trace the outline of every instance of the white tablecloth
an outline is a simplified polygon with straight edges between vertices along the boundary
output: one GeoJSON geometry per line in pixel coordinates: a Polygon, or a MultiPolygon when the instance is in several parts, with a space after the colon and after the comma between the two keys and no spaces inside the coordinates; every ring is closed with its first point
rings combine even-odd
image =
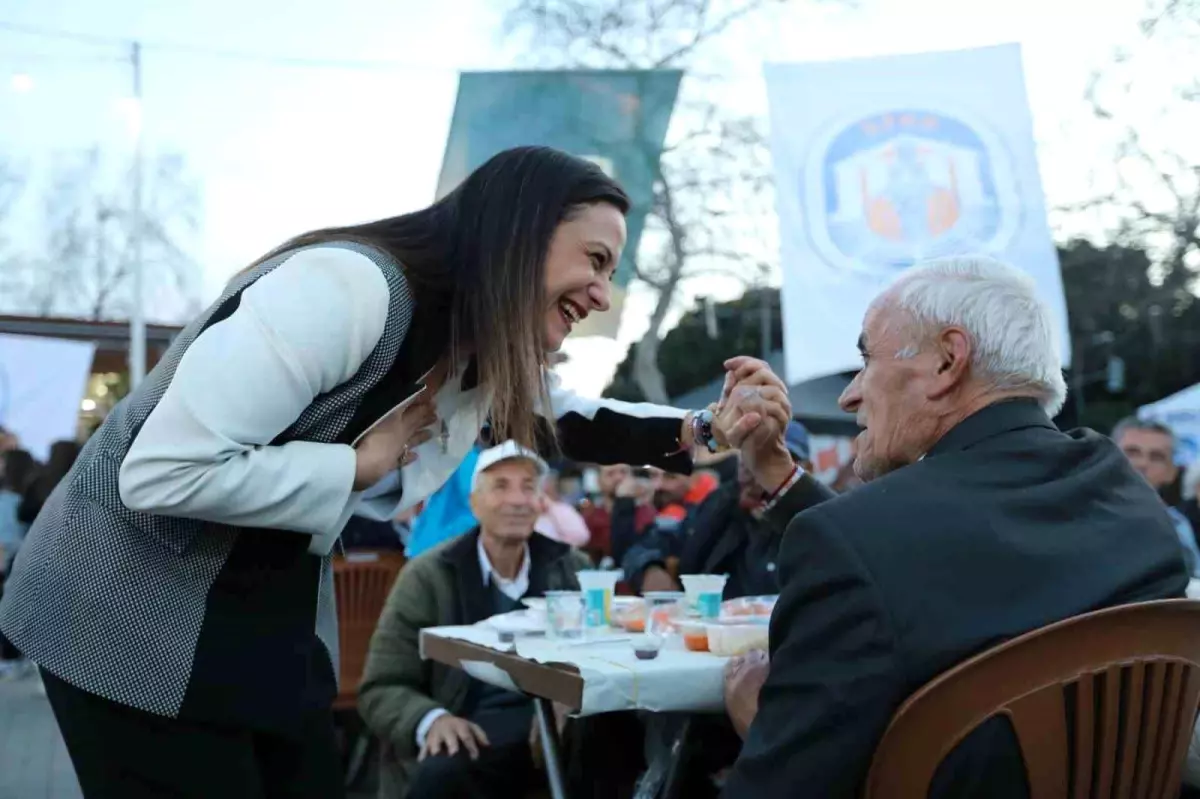
{"type": "MultiPolygon", "coordinates": [[[[515,645],[518,656],[538,663],[567,663],[577,667],[584,682],[581,716],[624,710],[715,712],[723,712],[724,668],[727,658],[711,654],[686,651],[678,637],[669,640],[654,660],[638,660],[634,654],[628,635],[614,633],[599,639],[559,641],[533,637],[517,638],[515,645]]],[[[422,634],[461,640],[502,651],[509,651],[514,644],[501,644],[495,630],[486,626],[427,628],[422,634]]],[[[504,671],[489,662],[463,663],[465,670],[474,677],[490,684],[512,689],[514,685],[504,671]]]]}

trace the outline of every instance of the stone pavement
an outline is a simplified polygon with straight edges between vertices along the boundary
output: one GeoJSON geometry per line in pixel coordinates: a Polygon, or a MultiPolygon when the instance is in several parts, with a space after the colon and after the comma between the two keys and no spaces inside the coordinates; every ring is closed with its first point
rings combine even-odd
{"type": "Polygon", "coordinates": [[[0,680],[0,799],[82,799],[72,766],[46,698],[38,690],[38,680],[32,676],[0,680]]]}
{"type": "MultiPolygon", "coordinates": [[[[73,768],[47,701],[39,691],[36,677],[29,676],[20,678],[0,679],[0,799],[82,799],[73,768]]],[[[347,794],[347,799],[368,799],[374,797],[373,774],[368,774],[367,784],[347,794]]]]}

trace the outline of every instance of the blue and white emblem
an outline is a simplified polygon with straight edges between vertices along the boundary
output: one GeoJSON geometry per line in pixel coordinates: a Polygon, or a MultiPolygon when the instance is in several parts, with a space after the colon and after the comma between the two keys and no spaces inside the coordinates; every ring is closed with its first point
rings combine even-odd
{"type": "Polygon", "coordinates": [[[1010,159],[998,140],[981,126],[947,114],[911,108],[864,116],[835,128],[812,152],[801,190],[804,197],[809,234],[816,247],[831,263],[877,273],[902,269],[919,260],[960,253],[999,252],[1009,243],[1019,223],[1020,207],[1010,159]]]}

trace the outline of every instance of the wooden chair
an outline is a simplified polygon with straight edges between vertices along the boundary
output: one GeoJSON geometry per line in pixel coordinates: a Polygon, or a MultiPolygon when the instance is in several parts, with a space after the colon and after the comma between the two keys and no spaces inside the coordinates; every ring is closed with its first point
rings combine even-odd
{"type": "Polygon", "coordinates": [[[403,554],[396,551],[356,550],[334,560],[333,566],[339,629],[339,694],[334,703],[334,709],[352,721],[348,732],[352,742],[348,747],[349,754],[346,769],[346,785],[352,785],[357,781],[368,758],[372,738],[357,714],[357,696],[371,637],[393,584],[405,561],[403,554]]]}
{"type": "Polygon", "coordinates": [[[1116,607],[1086,614],[1026,634],[974,657],[926,685],[904,703],[893,718],[876,751],[865,788],[864,799],[925,799],[936,769],[948,753],[973,730],[992,716],[1005,715],[1011,721],[1025,761],[1032,799],[1174,799],[1179,796],[1182,767],[1200,703],[1200,601],[1164,600],[1116,607]]]}

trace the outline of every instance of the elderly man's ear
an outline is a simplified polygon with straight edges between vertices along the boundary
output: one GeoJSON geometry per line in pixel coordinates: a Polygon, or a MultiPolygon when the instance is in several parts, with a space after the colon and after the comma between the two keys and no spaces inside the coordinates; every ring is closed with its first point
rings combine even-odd
{"type": "Polygon", "coordinates": [[[931,380],[928,395],[929,399],[941,399],[959,387],[969,377],[969,368],[972,355],[972,343],[966,331],[956,326],[951,326],[944,329],[938,334],[934,354],[937,359],[935,374],[931,380]]]}

